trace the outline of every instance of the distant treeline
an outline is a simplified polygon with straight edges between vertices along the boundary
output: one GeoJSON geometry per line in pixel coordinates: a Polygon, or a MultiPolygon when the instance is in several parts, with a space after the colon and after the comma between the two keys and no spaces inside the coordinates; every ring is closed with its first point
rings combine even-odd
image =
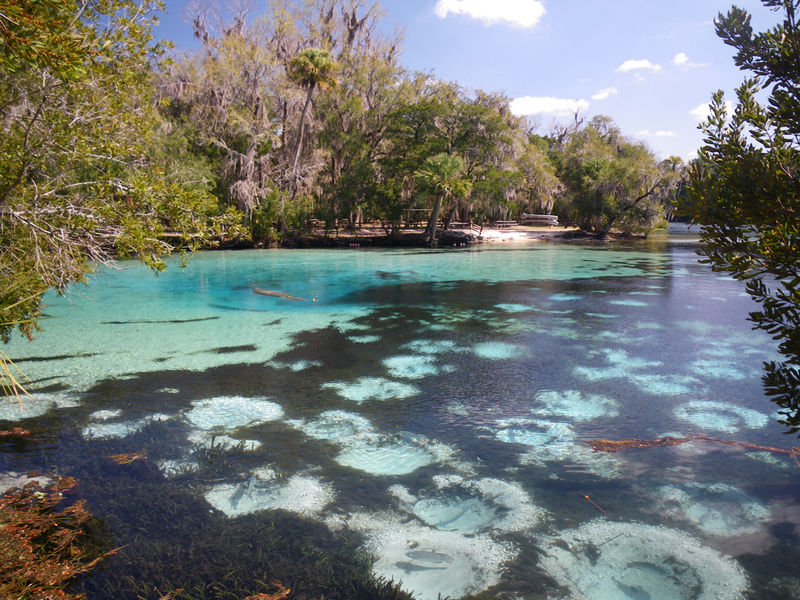
{"type": "Polygon", "coordinates": [[[580,118],[545,135],[536,135],[525,118],[514,117],[505,95],[466,88],[425,73],[408,72],[400,62],[401,36],[381,34],[379,8],[358,0],[317,0],[302,2],[275,1],[266,16],[254,18],[241,11],[224,23],[206,11],[196,12],[191,18],[201,49],[172,63],[155,74],[162,111],[174,147],[180,148],[184,169],[193,171],[192,179],[206,181],[218,200],[243,212],[255,239],[280,239],[288,230],[302,228],[309,218],[355,227],[365,220],[380,220],[393,229],[408,221],[427,221],[434,215],[448,221],[507,220],[522,212],[554,214],[593,233],[605,233],[613,227],[626,231],[646,230],[663,217],[682,176],[683,166],[679,158],[658,161],[646,146],[624,136],[608,117],[580,118]]]}

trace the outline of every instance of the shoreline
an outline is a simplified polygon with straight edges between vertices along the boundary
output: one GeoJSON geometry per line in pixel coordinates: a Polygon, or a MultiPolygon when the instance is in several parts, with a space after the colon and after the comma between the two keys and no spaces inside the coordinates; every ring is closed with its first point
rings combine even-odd
{"type": "MultiPolygon", "coordinates": [[[[327,237],[322,229],[316,229],[309,234],[295,237],[275,247],[284,248],[328,248],[345,247],[349,248],[372,247],[427,247],[424,237],[425,228],[414,228],[402,229],[396,238],[390,238],[382,227],[367,226],[355,231],[329,231],[327,237]]],[[[518,225],[509,227],[484,227],[478,236],[477,231],[466,229],[456,229],[440,230],[438,248],[463,247],[475,246],[483,244],[524,244],[535,243],[557,239],[569,239],[579,231],[576,227],[542,227],[518,225]]],[[[265,247],[255,243],[254,247],[265,247]]]]}

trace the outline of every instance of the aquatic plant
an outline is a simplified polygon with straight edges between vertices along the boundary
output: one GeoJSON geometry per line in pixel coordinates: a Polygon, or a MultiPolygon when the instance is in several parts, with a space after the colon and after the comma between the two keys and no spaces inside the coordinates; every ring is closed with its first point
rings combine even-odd
{"type": "MultiPolygon", "coordinates": [[[[380,599],[412,600],[397,584],[378,579],[370,571],[371,557],[360,549],[362,538],[349,529],[334,533],[319,522],[280,510],[268,510],[231,518],[212,508],[199,496],[162,479],[116,478],[111,486],[109,479],[99,472],[84,491],[101,504],[116,545],[125,546],[90,577],[81,578],[71,591],[93,598],[113,598],[119,600],[162,597],[172,593],[173,600],[230,600],[280,592],[272,582],[279,581],[284,588],[291,589],[290,600],[366,600],[380,599]]],[[[118,473],[125,473],[135,465],[111,466],[118,473]]]]}
{"type": "Polygon", "coordinates": [[[35,599],[80,599],[82,595],[70,594],[63,590],[67,583],[78,575],[89,571],[109,553],[101,553],[90,540],[89,530],[94,526],[94,518],[87,510],[84,500],[80,500],[62,509],[57,508],[65,499],[65,493],[77,486],[75,478],[63,477],[44,489],[34,479],[22,488],[10,490],[0,500],[0,597],[20,600],[35,599]]]}

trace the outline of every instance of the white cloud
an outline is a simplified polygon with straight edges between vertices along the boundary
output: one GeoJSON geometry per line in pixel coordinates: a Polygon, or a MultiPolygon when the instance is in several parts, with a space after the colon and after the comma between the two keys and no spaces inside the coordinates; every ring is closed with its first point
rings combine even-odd
{"type": "Polygon", "coordinates": [[[637,60],[631,59],[622,63],[616,70],[620,72],[626,72],[640,70],[651,70],[656,72],[661,71],[662,67],[660,65],[651,63],[648,59],[643,59],[637,60]]]}
{"type": "Polygon", "coordinates": [[[614,87],[610,87],[599,90],[594,94],[590,97],[594,100],[603,100],[609,97],[609,96],[617,94],[618,90],[614,87]]]}
{"type": "Polygon", "coordinates": [[[690,68],[695,68],[707,66],[707,63],[695,63],[690,61],[688,55],[682,52],[680,52],[674,56],[673,61],[674,65],[690,68]]]}
{"type": "MultiPolygon", "coordinates": [[[[689,111],[689,114],[695,118],[698,122],[706,120],[710,115],[710,103],[702,103],[689,111]]],[[[734,109],[733,101],[725,100],[724,103],[728,115],[730,116],[734,109]]]]}
{"type": "Polygon", "coordinates": [[[669,130],[659,130],[652,132],[646,129],[645,130],[639,131],[636,135],[643,137],[673,137],[677,134],[673,131],[669,130]]]}
{"type": "Polygon", "coordinates": [[[524,96],[512,100],[510,106],[512,113],[518,116],[540,114],[550,114],[560,116],[565,116],[588,110],[590,103],[582,99],[566,99],[551,97],[544,97],[524,96]]]}
{"type": "Polygon", "coordinates": [[[505,23],[524,28],[533,28],[541,19],[545,13],[544,4],[539,0],[438,0],[434,10],[439,18],[446,18],[450,13],[466,15],[482,21],[488,25],[499,23],[505,23]]]}

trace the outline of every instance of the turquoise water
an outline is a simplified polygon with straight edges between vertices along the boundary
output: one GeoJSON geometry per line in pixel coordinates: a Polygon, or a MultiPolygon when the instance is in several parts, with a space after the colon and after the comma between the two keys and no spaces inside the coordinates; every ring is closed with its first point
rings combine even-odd
{"type": "MultiPolygon", "coordinates": [[[[680,232],[637,243],[500,245],[447,251],[410,250],[256,251],[203,253],[157,276],[132,262],[101,271],[63,297],[48,296],[44,329],[32,343],[17,339],[6,349],[30,379],[35,394],[22,409],[9,402],[0,409],[0,427],[19,423],[33,432],[25,443],[2,442],[0,470],[71,474],[115,545],[127,547],[79,585],[90,598],[147,598],[212,581],[256,593],[259,580],[282,579],[259,559],[262,527],[287,548],[304,547],[291,563],[308,565],[308,579],[358,553],[370,554],[374,575],[393,580],[419,598],[460,597],[487,591],[489,597],[628,599],[795,598],[800,554],[800,471],[787,455],[699,441],[677,446],[594,453],[588,440],[703,435],[757,445],[792,447],[761,389],[760,362],[774,358],[774,341],[750,329],[745,317],[753,307],[740,285],[698,263],[691,235],[680,232]],[[103,458],[121,452],[146,452],[147,459],[122,467],[103,458]],[[254,294],[253,287],[283,292],[302,301],[254,294]]],[[[299,576],[289,583],[298,597],[315,597],[310,583],[299,576]]]]}

